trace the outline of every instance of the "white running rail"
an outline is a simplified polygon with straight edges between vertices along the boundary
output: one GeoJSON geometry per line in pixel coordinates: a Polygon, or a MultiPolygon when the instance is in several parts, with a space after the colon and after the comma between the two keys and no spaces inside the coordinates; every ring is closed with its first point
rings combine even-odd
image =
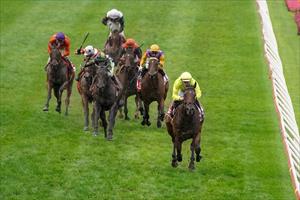
{"type": "Polygon", "coordinates": [[[270,78],[272,79],[273,89],[273,97],[277,112],[280,123],[282,137],[288,159],[289,170],[295,193],[297,199],[300,200],[300,137],[298,127],[295,118],[294,110],[292,104],[288,91],[283,73],[282,64],[281,60],[279,56],[277,44],[276,39],[274,34],[266,0],[256,0],[258,7],[258,11],[261,17],[261,21],[264,44],[265,56],[269,64],[270,78]]]}

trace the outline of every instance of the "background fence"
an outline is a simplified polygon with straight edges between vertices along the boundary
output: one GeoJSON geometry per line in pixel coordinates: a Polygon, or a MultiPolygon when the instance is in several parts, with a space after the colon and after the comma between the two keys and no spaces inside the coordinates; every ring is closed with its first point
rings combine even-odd
{"type": "Polygon", "coordinates": [[[264,47],[266,59],[268,60],[270,73],[270,77],[272,81],[273,87],[273,96],[280,123],[281,128],[281,132],[283,141],[288,158],[289,169],[295,193],[297,199],[300,199],[300,141],[299,130],[295,118],[294,110],[292,104],[287,88],[284,76],[283,74],[282,63],[278,53],[278,49],[276,39],[273,30],[272,25],[269,14],[266,0],[257,0],[258,7],[258,11],[261,17],[262,30],[264,42],[264,47]]]}

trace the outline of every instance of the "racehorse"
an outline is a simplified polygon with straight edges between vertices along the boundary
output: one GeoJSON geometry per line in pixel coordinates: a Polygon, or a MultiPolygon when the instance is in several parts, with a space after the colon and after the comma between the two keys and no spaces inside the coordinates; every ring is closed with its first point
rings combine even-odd
{"type": "MultiPolygon", "coordinates": [[[[122,98],[124,101],[124,108],[125,120],[129,120],[128,114],[127,101],[128,97],[135,95],[135,100],[136,108],[135,115],[134,115],[136,119],[139,118],[139,108],[141,108],[141,101],[137,91],[136,85],[138,73],[138,67],[136,62],[135,61],[135,56],[132,48],[128,47],[130,48],[126,48],[125,53],[123,57],[124,58],[124,62],[118,67],[117,76],[120,81],[123,85],[122,98]]],[[[120,113],[120,116],[122,116],[122,108],[119,109],[120,113]]]]}
{"type": "MultiPolygon", "coordinates": [[[[97,67],[94,62],[92,64],[85,66],[84,67],[84,71],[81,76],[79,82],[77,83],[77,87],[78,91],[81,96],[84,114],[84,129],[82,130],[86,131],[88,130],[89,122],[89,104],[93,102],[93,98],[90,88],[92,84],[93,77],[95,76],[97,67]]],[[[92,114],[92,118],[93,120],[93,116],[92,114]]]]}
{"type": "Polygon", "coordinates": [[[148,71],[144,76],[142,79],[141,84],[141,98],[143,102],[144,105],[143,120],[141,124],[150,126],[152,124],[149,120],[149,106],[153,101],[157,101],[158,104],[157,111],[158,109],[157,126],[159,129],[161,126],[161,121],[163,121],[164,117],[164,102],[167,96],[168,88],[169,87],[168,82],[164,84],[164,79],[162,74],[160,73],[159,72],[159,61],[156,57],[151,57],[149,60],[148,71]]]}
{"type": "Polygon", "coordinates": [[[166,115],[165,121],[169,135],[171,136],[173,144],[172,163],[170,164],[174,167],[177,167],[178,163],[182,161],[182,156],[181,152],[182,142],[188,139],[192,139],[192,142],[190,146],[191,154],[189,166],[189,169],[193,170],[195,167],[194,162],[195,158],[193,153],[196,152],[196,161],[199,162],[201,158],[200,152],[201,152],[200,144],[201,136],[201,131],[204,120],[204,115],[203,110],[201,106],[200,111],[196,105],[196,95],[195,90],[196,84],[193,88],[193,86],[187,87],[184,91],[184,96],[183,103],[178,106],[174,115],[173,120],[170,115],[166,115]]]}
{"type": "Polygon", "coordinates": [[[104,49],[104,53],[110,56],[113,60],[115,64],[116,67],[118,63],[120,58],[122,49],[122,45],[125,41],[125,39],[120,33],[120,25],[110,22],[108,24],[109,30],[110,28],[111,33],[105,44],[104,49]]]}
{"type": "Polygon", "coordinates": [[[66,89],[67,91],[67,95],[65,100],[66,108],[65,115],[68,115],[68,110],[70,101],[70,97],[72,92],[72,86],[75,74],[73,73],[75,72],[69,72],[68,67],[69,64],[67,62],[62,56],[60,51],[59,50],[56,45],[51,45],[50,61],[49,61],[47,69],[47,87],[48,93],[46,103],[44,109],[43,107],[43,111],[48,111],[49,109],[49,102],[51,98],[51,93],[53,88],[54,90],[54,94],[57,100],[57,104],[56,109],[57,112],[61,113],[61,101],[63,90],[66,89]]]}
{"type": "Polygon", "coordinates": [[[117,94],[117,89],[108,73],[108,69],[104,66],[98,67],[95,75],[93,79],[92,85],[90,89],[92,93],[93,99],[95,100],[94,105],[94,116],[93,121],[94,131],[94,135],[97,136],[98,134],[98,123],[100,117],[102,121],[102,125],[104,129],[104,135],[107,140],[112,140],[113,134],[113,128],[115,123],[115,119],[117,111],[120,105],[121,93],[117,94]],[[109,123],[108,125],[106,119],[105,111],[109,111],[109,123]],[[107,130],[107,124],[109,129],[107,130]],[[107,136],[107,131],[108,131],[108,135],[107,136]]]}

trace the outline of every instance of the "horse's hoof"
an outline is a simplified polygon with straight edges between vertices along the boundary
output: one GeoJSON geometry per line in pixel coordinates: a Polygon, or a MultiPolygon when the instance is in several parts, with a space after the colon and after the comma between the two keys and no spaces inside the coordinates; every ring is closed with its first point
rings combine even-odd
{"type": "Polygon", "coordinates": [[[202,158],[202,156],[200,155],[196,155],[196,162],[200,162],[200,161],[202,158]]]}
{"type": "Polygon", "coordinates": [[[191,170],[194,170],[195,168],[195,166],[193,162],[191,162],[190,161],[189,166],[188,168],[191,170]]]}
{"type": "Polygon", "coordinates": [[[106,139],[108,140],[106,141],[112,141],[113,140],[113,136],[109,134],[106,139]]]}
{"type": "Polygon", "coordinates": [[[142,125],[144,126],[146,123],[145,121],[142,121],[141,124],[142,125]]]}
{"type": "Polygon", "coordinates": [[[177,156],[177,161],[180,162],[182,161],[182,156],[180,155],[177,156]]]}
{"type": "Polygon", "coordinates": [[[171,164],[173,168],[176,168],[178,165],[179,164],[175,161],[171,161],[173,162],[171,164]]]}
{"type": "Polygon", "coordinates": [[[48,107],[44,107],[43,110],[44,111],[49,111],[48,107]]]}
{"type": "Polygon", "coordinates": [[[125,120],[129,120],[131,119],[127,116],[126,115],[125,120]]]}
{"type": "Polygon", "coordinates": [[[151,124],[151,122],[147,121],[146,124],[148,126],[152,125],[151,124]]]}
{"type": "Polygon", "coordinates": [[[93,134],[93,136],[97,137],[99,134],[98,132],[94,131],[93,134]]]}
{"type": "Polygon", "coordinates": [[[162,125],[160,121],[157,121],[157,128],[161,128],[162,125]]]}
{"type": "Polygon", "coordinates": [[[56,108],[56,111],[59,113],[61,113],[61,110],[58,108],[56,108]]]}
{"type": "Polygon", "coordinates": [[[85,126],[83,129],[83,131],[88,131],[88,126],[85,126]]]}
{"type": "Polygon", "coordinates": [[[139,119],[139,114],[135,114],[134,117],[135,119],[139,119]]]}

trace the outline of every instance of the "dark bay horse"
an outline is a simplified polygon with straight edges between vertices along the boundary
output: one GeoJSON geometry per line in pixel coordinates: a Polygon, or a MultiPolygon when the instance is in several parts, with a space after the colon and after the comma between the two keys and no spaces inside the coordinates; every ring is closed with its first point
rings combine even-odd
{"type": "Polygon", "coordinates": [[[125,38],[116,30],[114,30],[109,37],[106,42],[104,48],[104,53],[110,56],[113,60],[115,64],[116,67],[118,63],[120,58],[122,49],[122,45],[125,41],[125,38]]]}
{"type": "MultiPolygon", "coordinates": [[[[141,108],[141,101],[138,94],[136,86],[137,79],[138,73],[138,67],[136,62],[135,61],[134,49],[132,48],[126,48],[125,53],[123,56],[124,60],[124,62],[118,67],[117,76],[120,81],[123,85],[122,98],[124,101],[124,108],[125,120],[129,120],[128,114],[127,101],[128,97],[135,95],[135,100],[136,108],[135,115],[134,115],[136,119],[139,118],[139,108],[141,108]]],[[[122,108],[119,109],[120,113],[120,116],[122,116],[122,108]]]]}
{"type": "Polygon", "coordinates": [[[97,70],[94,78],[92,83],[91,90],[94,101],[95,99],[94,106],[94,117],[93,121],[94,131],[94,135],[97,136],[98,134],[99,117],[102,121],[102,125],[104,129],[104,135],[107,140],[112,140],[113,134],[113,126],[114,128],[116,114],[118,109],[121,105],[119,105],[121,97],[121,93],[117,94],[117,90],[111,78],[108,74],[108,69],[104,66],[100,66],[97,70]],[[106,118],[105,111],[109,111],[109,125],[107,123],[106,118]],[[108,135],[107,134],[107,125],[108,125],[108,135]]]}
{"type": "Polygon", "coordinates": [[[92,93],[90,90],[90,88],[92,84],[93,77],[95,76],[97,68],[97,67],[94,63],[84,67],[84,72],[83,72],[79,82],[77,84],[77,88],[82,100],[82,104],[84,113],[84,129],[82,130],[86,131],[88,130],[89,122],[89,104],[93,102],[93,98],[92,93]]]}
{"type": "Polygon", "coordinates": [[[71,74],[68,73],[68,67],[67,69],[68,64],[66,62],[63,58],[60,51],[59,50],[56,46],[57,45],[52,45],[51,47],[50,60],[47,69],[47,87],[48,93],[46,103],[44,109],[43,107],[43,111],[48,111],[49,109],[49,102],[51,98],[51,93],[53,88],[54,90],[54,94],[57,100],[57,104],[56,111],[60,113],[61,111],[61,101],[63,90],[66,89],[67,91],[67,95],[65,100],[66,108],[65,115],[68,115],[68,110],[70,101],[70,97],[72,92],[72,86],[74,78],[74,72],[71,74]]]}
{"type": "Polygon", "coordinates": [[[202,107],[200,113],[195,103],[196,99],[195,86],[193,87],[187,87],[184,91],[184,98],[183,103],[178,106],[174,115],[173,119],[168,115],[166,115],[165,121],[169,135],[171,136],[173,144],[172,163],[171,163],[173,167],[177,167],[178,163],[182,161],[182,156],[181,152],[182,142],[188,139],[192,139],[192,142],[190,146],[191,154],[189,166],[189,169],[193,170],[195,168],[194,163],[195,158],[193,153],[196,152],[196,161],[199,162],[201,158],[200,152],[201,152],[200,144],[201,136],[201,131],[204,120],[204,115],[202,107]]]}
{"type": "Polygon", "coordinates": [[[159,73],[159,61],[156,57],[151,57],[149,60],[148,71],[144,76],[141,82],[141,98],[142,100],[144,105],[143,120],[141,124],[150,126],[149,115],[149,105],[155,100],[158,104],[157,111],[158,109],[157,126],[159,129],[161,126],[161,121],[163,121],[164,117],[164,102],[167,96],[168,88],[169,87],[168,83],[164,84],[164,79],[161,73],[159,73]]]}

